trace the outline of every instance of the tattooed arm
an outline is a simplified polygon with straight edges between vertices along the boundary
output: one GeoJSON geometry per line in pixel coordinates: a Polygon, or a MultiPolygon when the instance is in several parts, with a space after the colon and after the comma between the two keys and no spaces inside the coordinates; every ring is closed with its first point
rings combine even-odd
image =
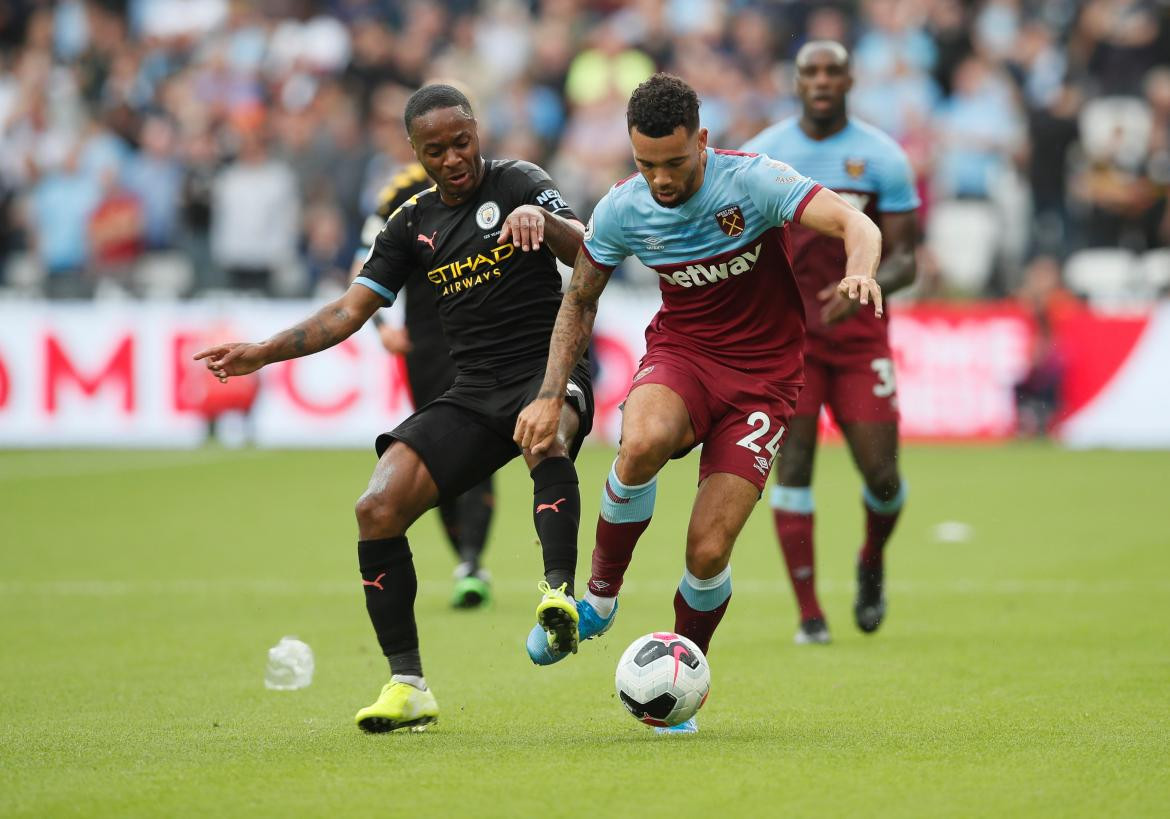
{"type": "Polygon", "coordinates": [[[552,336],[545,376],[537,398],[519,414],[513,438],[522,450],[538,454],[544,452],[554,442],[570,373],[587,348],[598,306],[598,300],[610,277],[610,273],[597,268],[582,251],[577,256],[572,278],[559,310],[552,336]]]}
{"type": "Polygon", "coordinates": [[[204,349],[193,357],[197,360],[206,359],[206,366],[223,383],[228,377],[248,374],[270,363],[310,355],[333,346],[351,335],[383,305],[382,297],[363,285],[353,285],[338,299],[326,305],[310,318],[259,343],[224,343],[204,349]]]}

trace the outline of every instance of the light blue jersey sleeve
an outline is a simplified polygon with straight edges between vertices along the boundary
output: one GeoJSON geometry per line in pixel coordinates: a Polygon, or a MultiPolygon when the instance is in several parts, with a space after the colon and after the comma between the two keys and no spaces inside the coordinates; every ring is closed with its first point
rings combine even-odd
{"type": "Polygon", "coordinates": [[[597,204],[586,226],[584,237],[584,249],[586,254],[596,266],[608,272],[621,263],[624,259],[633,254],[627,246],[623,237],[620,216],[613,200],[615,189],[611,189],[597,204]]]}
{"type": "Polygon", "coordinates": [[[802,175],[785,163],[762,154],[750,159],[741,170],[742,180],[748,194],[763,216],[779,226],[798,219],[802,206],[818,186],[816,182],[802,175]]]}
{"type": "Polygon", "coordinates": [[[920,207],[920,201],[915,185],[913,173],[907,155],[895,145],[892,150],[884,152],[878,168],[879,208],[881,212],[899,213],[915,210],[920,207]]]}

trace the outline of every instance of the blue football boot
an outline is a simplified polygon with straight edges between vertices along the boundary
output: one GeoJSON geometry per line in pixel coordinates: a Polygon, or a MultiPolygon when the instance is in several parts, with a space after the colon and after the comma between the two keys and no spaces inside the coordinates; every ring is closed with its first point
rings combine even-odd
{"type": "Polygon", "coordinates": [[[668,727],[655,727],[654,730],[657,735],[672,735],[693,734],[698,732],[697,720],[693,717],[677,725],[668,727]]]}
{"type": "MultiPolygon", "coordinates": [[[[616,617],[617,601],[608,618],[602,618],[590,604],[584,600],[577,600],[576,605],[578,616],[578,625],[579,641],[588,640],[600,636],[610,629],[616,617]]],[[[549,633],[538,623],[529,633],[526,643],[527,653],[534,664],[543,666],[555,664],[568,656],[570,652],[559,651],[550,645],[549,633]]]]}

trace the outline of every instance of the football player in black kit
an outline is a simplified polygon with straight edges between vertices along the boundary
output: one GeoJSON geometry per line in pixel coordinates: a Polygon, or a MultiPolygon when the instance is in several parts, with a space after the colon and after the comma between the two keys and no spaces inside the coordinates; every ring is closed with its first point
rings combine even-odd
{"type": "Polygon", "coordinates": [[[544,171],[529,162],[482,159],[476,121],[465,95],[449,85],[431,84],[412,94],[403,115],[412,148],[436,186],[411,198],[389,220],[378,235],[360,273],[346,293],[303,322],[260,343],[228,343],[210,347],[196,354],[219,380],[250,373],[270,363],[312,354],[334,345],[356,332],[379,308],[391,303],[410,277],[424,277],[432,287],[457,373],[452,388],[375,441],[379,458],[368,487],[355,506],[359,530],[358,557],[367,610],[392,675],[375,703],[357,712],[356,723],[365,731],[382,732],[404,727],[419,729],[437,719],[439,706],[424,680],[414,613],[417,579],[405,531],[415,520],[441,500],[463,494],[520,453],[524,456],[534,483],[533,517],[543,550],[545,579],[536,617],[554,651],[576,651],[578,614],[572,597],[581,502],[573,460],[592,424],[593,398],[587,362],[578,362],[569,382],[555,445],[543,454],[521,453],[512,438],[517,415],[539,392],[562,293],[556,261],[573,262],[585,230],[544,171]]]}
{"type": "MultiPolygon", "coordinates": [[[[397,326],[385,320],[379,310],[372,318],[387,352],[403,355],[413,405],[417,411],[449,390],[455,380],[456,368],[443,333],[434,288],[426,277],[412,275],[404,284],[396,304],[404,304],[403,325],[397,326]]],[[[495,502],[492,475],[458,497],[441,499],[437,507],[445,533],[458,559],[451,605],[463,609],[476,608],[490,601],[490,576],[481,563],[495,502]]],[[[363,226],[361,234],[362,245],[351,278],[358,276],[365,258],[387,220],[412,197],[434,186],[422,165],[416,161],[399,170],[378,193],[376,209],[363,226]]]]}

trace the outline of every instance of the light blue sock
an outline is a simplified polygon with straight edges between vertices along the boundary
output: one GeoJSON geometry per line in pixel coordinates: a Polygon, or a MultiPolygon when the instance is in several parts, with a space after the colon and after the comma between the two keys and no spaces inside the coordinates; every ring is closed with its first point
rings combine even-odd
{"type": "Polygon", "coordinates": [[[631,486],[623,483],[616,476],[616,460],[607,477],[601,498],[601,517],[611,523],[631,523],[649,520],[653,513],[656,496],[657,476],[644,484],[631,486]]]}
{"type": "Polygon", "coordinates": [[[878,514],[891,515],[900,510],[904,504],[907,494],[907,485],[905,481],[901,481],[897,492],[894,497],[887,501],[882,501],[866,487],[863,490],[863,500],[867,508],[878,514]]]}
{"type": "Polygon", "coordinates": [[[794,487],[775,485],[772,490],[770,498],[770,504],[773,509],[788,512],[795,514],[811,515],[814,511],[813,493],[810,487],[794,487]]]}
{"type": "Polygon", "coordinates": [[[684,574],[679,586],[679,591],[689,607],[696,611],[712,611],[728,600],[732,593],[731,569],[729,564],[725,569],[715,576],[708,579],[699,579],[684,568],[684,574]]]}

